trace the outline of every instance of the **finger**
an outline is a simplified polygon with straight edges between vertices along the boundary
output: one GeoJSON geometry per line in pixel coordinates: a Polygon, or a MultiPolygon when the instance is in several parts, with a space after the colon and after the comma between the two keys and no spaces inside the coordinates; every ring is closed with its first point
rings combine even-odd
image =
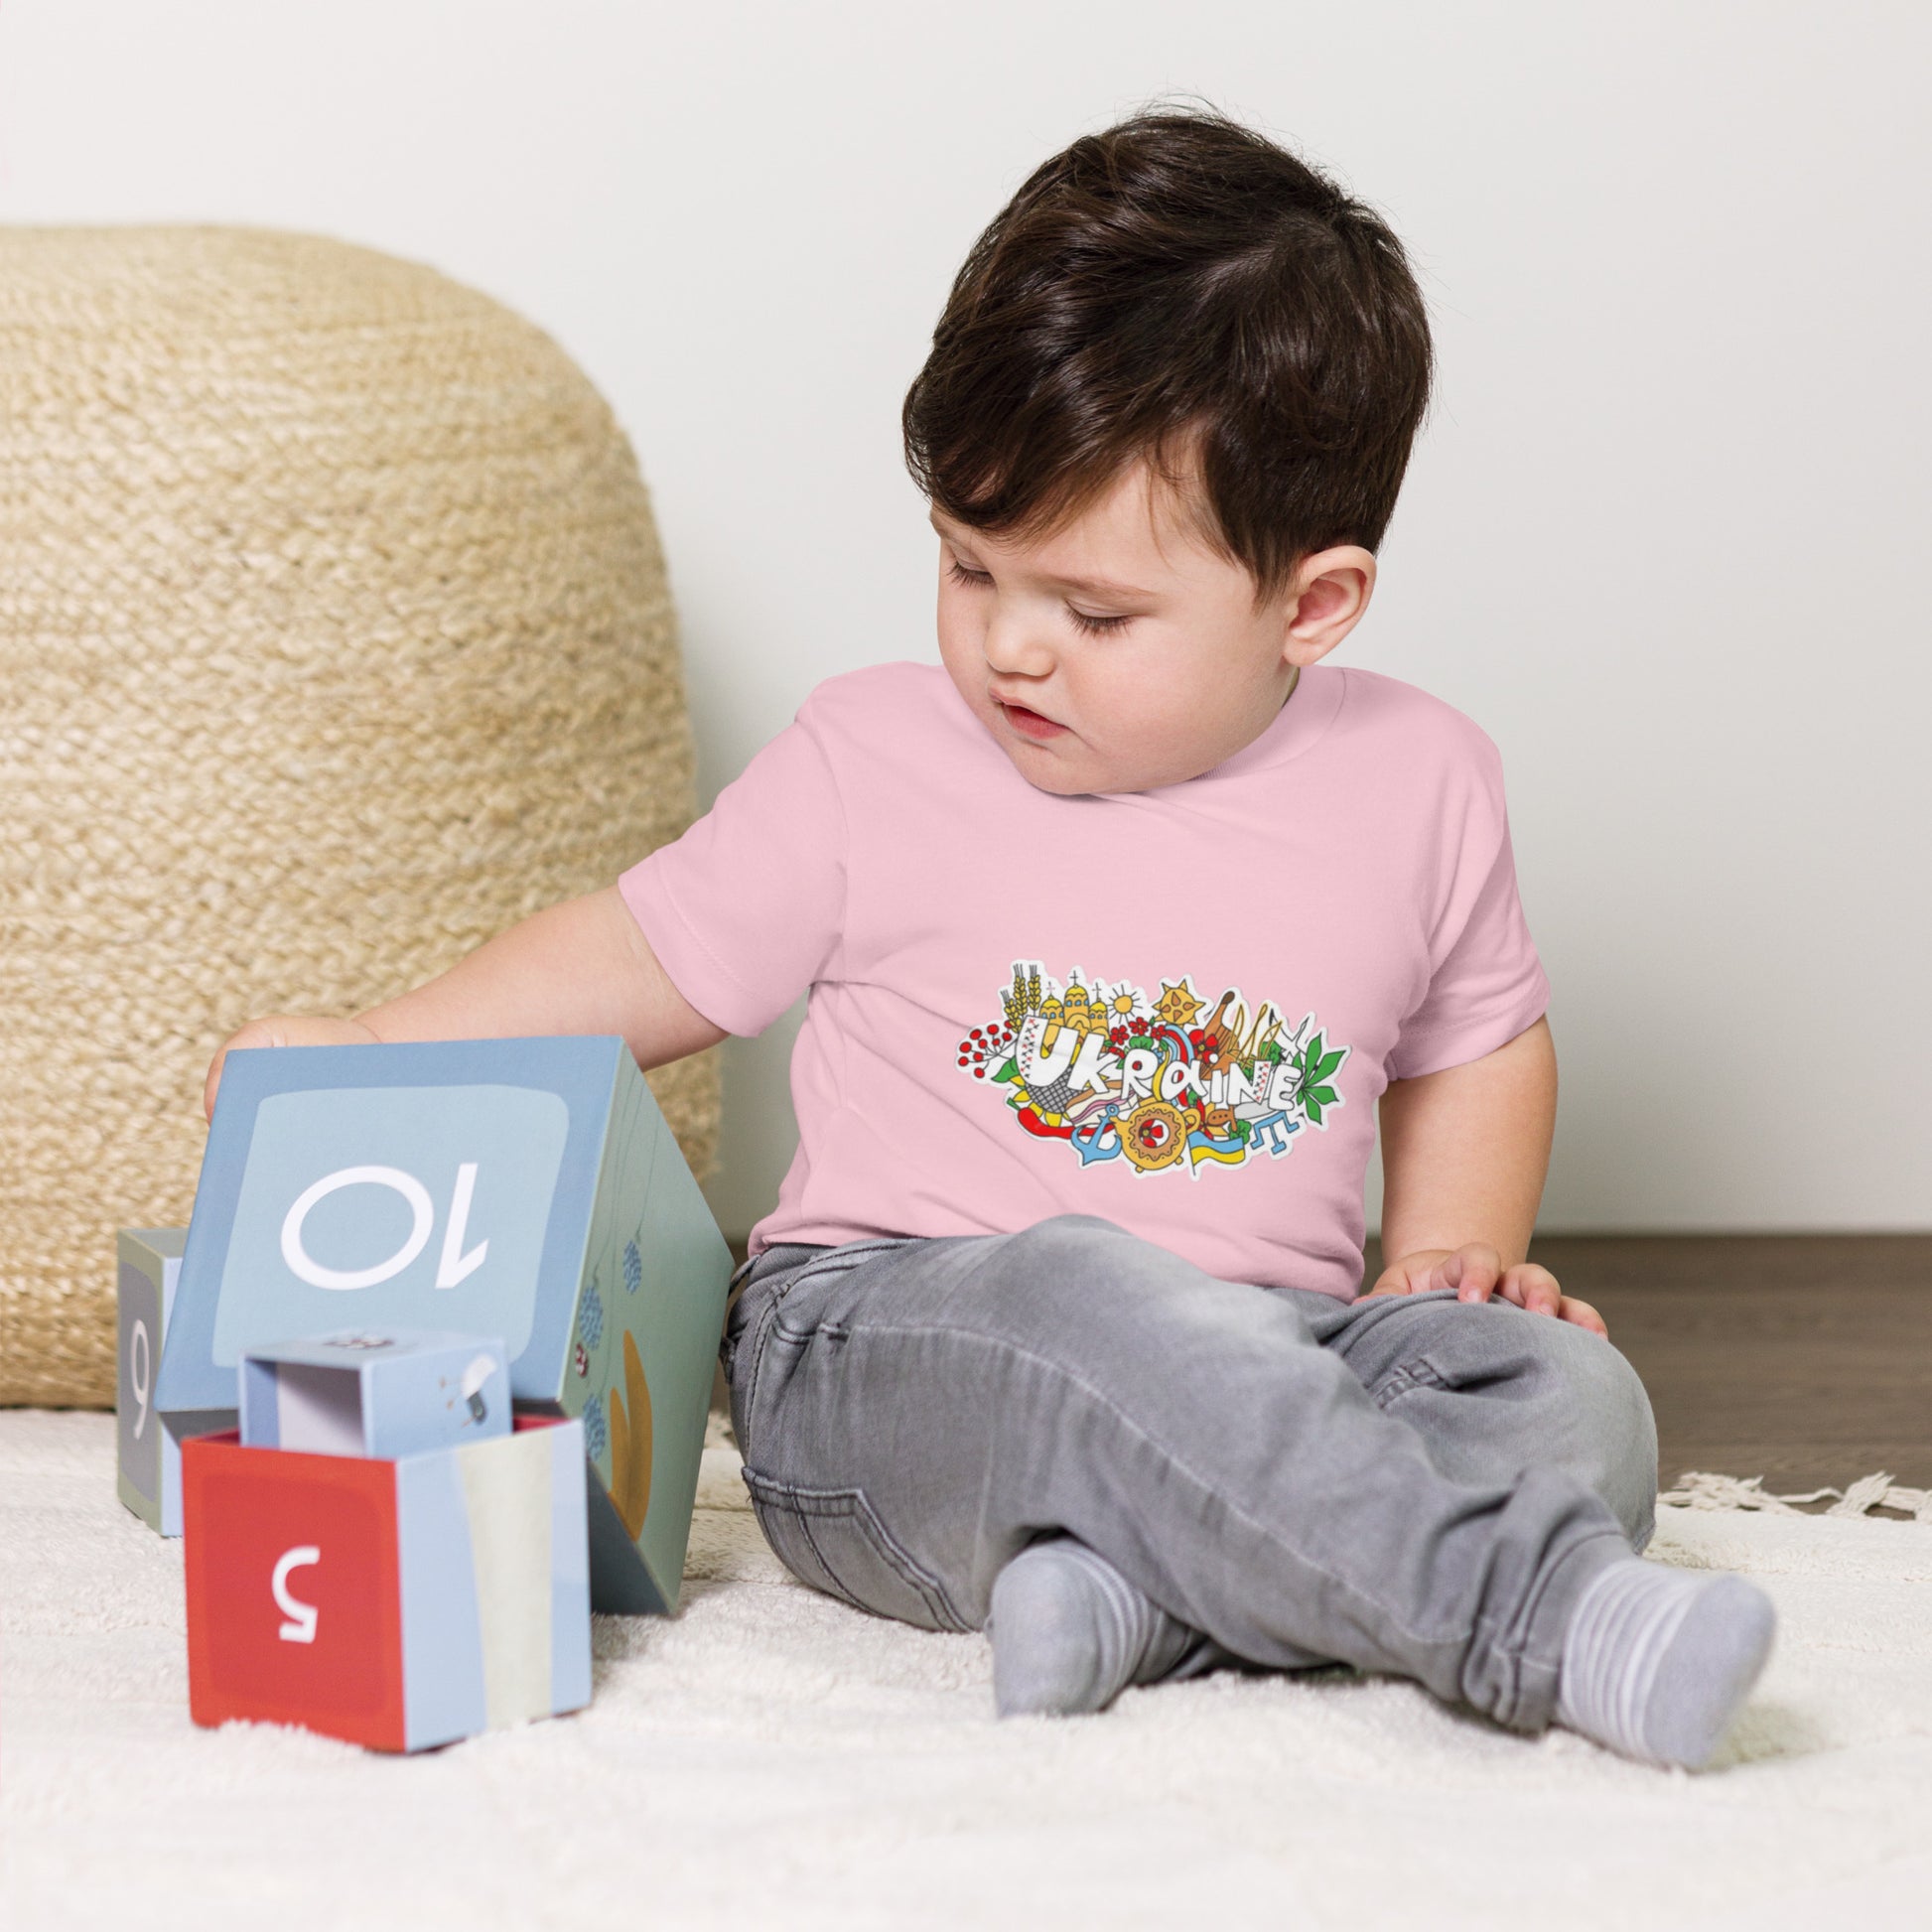
{"type": "Polygon", "coordinates": [[[1499,1291],[1504,1298],[1528,1311],[1553,1316],[1558,1316],[1563,1298],[1558,1280],[1545,1269],[1535,1264],[1521,1264],[1507,1272],[1499,1291]]]}
{"type": "Polygon", "coordinates": [[[1499,1256],[1494,1249],[1483,1244],[1466,1244],[1440,1264],[1432,1278],[1432,1286],[1440,1277],[1440,1286],[1455,1290],[1459,1300],[1466,1303],[1485,1301],[1493,1293],[1501,1273],[1499,1256]]]}
{"type": "Polygon", "coordinates": [[[1561,1319],[1607,1338],[1607,1324],[1592,1306],[1576,1298],[1562,1297],[1559,1313],[1561,1319]]]}
{"type": "Polygon", "coordinates": [[[1417,1283],[1411,1269],[1403,1263],[1396,1263],[1385,1269],[1369,1293],[1373,1295],[1405,1295],[1417,1292],[1417,1283]]]}
{"type": "Polygon", "coordinates": [[[275,1020],[251,1020],[230,1035],[217,1050],[210,1064],[205,1084],[205,1114],[210,1123],[227,1055],[233,1050],[285,1043],[282,1024],[275,1020]]]}

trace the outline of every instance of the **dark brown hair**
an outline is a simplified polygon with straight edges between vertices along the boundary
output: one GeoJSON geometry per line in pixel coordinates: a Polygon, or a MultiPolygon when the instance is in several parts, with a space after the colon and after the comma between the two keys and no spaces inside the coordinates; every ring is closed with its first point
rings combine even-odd
{"type": "Polygon", "coordinates": [[[1090,503],[1137,457],[1176,484],[1205,539],[1255,577],[1258,603],[1285,586],[1302,557],[1336,543],[1380,544],[1428,399],[1433,358],[1425,307],[1400,242],[1377,213],[1273,142],[1211,110],[1161,109],[1080,139],[1037,169],[972,245],[901,413],[906,461],[916,483],[939,510],[973,529],[1032,537],[1052,530],[1090,503]]]}

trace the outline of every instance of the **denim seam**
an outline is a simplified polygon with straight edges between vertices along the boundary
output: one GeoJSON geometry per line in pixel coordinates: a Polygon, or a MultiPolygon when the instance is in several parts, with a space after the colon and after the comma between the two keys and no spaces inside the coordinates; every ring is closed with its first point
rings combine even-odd
{"type": "MultiPolygon", "coordinates": [[[[851,1607],[859,1609],[865,1608],[855,1594],[843,1582],[827,1560],[809,1522],[802,1511],[792,1508],[787,1512],[797,1526],[828,1584],[831,1592],[851,1607]]],[[[776,1508],[782,1506],[774,1503],[767,1505],[776,1508]]]]}
{"type": "MultiPolygon", "coordinates": [[[[752,1418],[765,1351],[778,1324],[777,1315],[785,1298],[804,1280],[820,1273],[844,1274],[861,1265],[864,1256],[903,1244],[899,1239],[889,1239],[865,1244],[848,1244],[801,1266],[774,1290],[770,1304],[760,1316],[745,1396],[745,1411],[749,1427],[752,1418]],[[834,1263],[833,1256],[848,1257],[841,1263],[834,1263]]],[[[786,1329],[787,1338],[793,1337],[797,1331],[786,1329]]]]}
{"type": "Polygon", "coordinates": [[[916,1592],[938,1622],[962,1633],[971,1627],[958,1613],[942,1584],[913,1559],[880,1517],[861,1486],[826,1488],[791,1483],[747,1469],[744,1477],[756,1500],[785,1511],[795,1520],[819,1564],[841,1597],[861,1608],[865,1607],[839,1579],[812,1530],[811,1517],[851,1521],[880,1557],[916,1592]]]}
{"type": "Polygon", "coordinates": [[[1370,1393],[1378,1408],[1386,1409],[1395,1401],[1419,1388],[1442,1391],[1448,1386],[1440,1372],[1424,1358],[1414,1358],[1395,1366],[1370,1393]]]}

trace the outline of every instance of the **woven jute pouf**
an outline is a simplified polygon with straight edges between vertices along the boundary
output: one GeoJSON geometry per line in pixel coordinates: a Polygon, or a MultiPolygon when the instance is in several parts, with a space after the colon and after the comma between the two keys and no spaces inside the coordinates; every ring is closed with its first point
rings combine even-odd
{"type": "MultiPolygon", "coordinates": [[[[0,1403],[111,1403],[115,1228],[186,1223],[206,1137],[200,1097],[211,1052],[245,1019],[271,1011],[352,1014],[425,980],[521,915],[602,885],[687,824],[693,809],[691,747],[672,609],[647,496],[623,434],[588,380],[547,337],[500,306],[421,266],[326,239],[264,231],[200,228],[0,230],[0,1403]]],[[[717,1132],[717,1065],[709,1055],[650,1076],[692,1166],[708,1169],[717,1132]]]]}

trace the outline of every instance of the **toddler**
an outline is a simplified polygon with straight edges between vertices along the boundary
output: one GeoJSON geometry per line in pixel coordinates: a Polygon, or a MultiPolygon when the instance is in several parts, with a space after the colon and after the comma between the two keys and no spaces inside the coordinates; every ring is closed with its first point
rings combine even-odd
{"type": "Polygon", "coordinates": [[[1642,1563],[1657,1478],[1647,1398],[1594,1312],[1524,1258],[1546,1171],[1557,1087],[1544,977],[1519,908],[1496,751],[1467,719],[1405,683],[1326,662],[1362,618],[1432,372],[1425,309],[1399,242],[1373,212],[1262,136],[1210,113],[1161,111],[1080,140],[1038,169],[973,245],[903,407],[904,447],[939,540],[938,663],[897,662],[826,681],[694,827],[600,891],[522,921],[432,982],[353,1020],[257,1020],[227,1046],[569,1033],[621,1033],[645,1068],[766,1027],[810,989],[790,1071],[801,1145],[737,1278],[722,1351],[750,1493],[765,1536],[796,1577],[861,1608],[940,1630],[987,1630],[1002,1714],[1098,1712],[1124,1689],[1226,1664],[1394,1671],[1524,1732],[1558,1722],[1638,1759],[1703,1764],[1763,1665],[1773,1616],[1749,1584],[1642,1563]],[[1363,1179],[1379,1116],[1387,1181],[1381,1278],[1361,1290],[1363,1179]]]}

